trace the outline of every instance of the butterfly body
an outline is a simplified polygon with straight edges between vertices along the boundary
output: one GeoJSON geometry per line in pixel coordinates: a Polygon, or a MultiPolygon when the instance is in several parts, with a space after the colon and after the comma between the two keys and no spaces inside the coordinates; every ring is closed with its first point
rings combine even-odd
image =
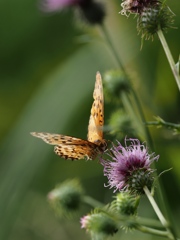
{"type": "Polygon", "coordinates": [[[99,72],[97,72],[95,86],[93,95],[94,101],[92,105],[90,118],[89,120],[87,140],[59,134],[54,134],[43,132],[32,132],[31,134],[36,137],[40,138],[48,144],[55,145],[54,150],[57,155],[66,159],[78,160],[84,158],[94,160],[98,154],[103,152],[106,148],[107,144],[106,145],[106,140],[103,139],[103,135],[104,113],[104,107],[103,90],[101,76],[99,72]]]}

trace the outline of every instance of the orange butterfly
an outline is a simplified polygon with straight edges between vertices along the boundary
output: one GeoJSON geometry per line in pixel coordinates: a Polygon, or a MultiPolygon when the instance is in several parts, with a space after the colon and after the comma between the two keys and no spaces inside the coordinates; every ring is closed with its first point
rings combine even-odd
{"type": "Polygon", "coordinates": [[[73,159],[71,160],[87,158],[92,160],[95,159],[98,153],[102,153],[106,148],[107,145],[106,140],[103,139],[104,112],[104,106],[103,89],[101,76],[99,72],[97,72],[95,86],[93,95],[94,101],[92,105],[90,117],[89,121],[88,130],[87,140],[85,140],[69,136],[62,135],[58,134],[53,134],[41,132],[42,133],[34,132],[30,133],[34,136],[40,138],[48,144],[55,145],[54,150],[57,155],[66,159],[73,159]]]}

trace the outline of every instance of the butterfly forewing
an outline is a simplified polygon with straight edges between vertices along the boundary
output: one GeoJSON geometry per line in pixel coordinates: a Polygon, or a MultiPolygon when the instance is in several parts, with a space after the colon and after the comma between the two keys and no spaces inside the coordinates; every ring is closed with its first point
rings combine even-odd
{"type": "Polygon", "coordinates": [[[92,105],[88,128],[88,140],[91,142],[99,142],[103,141],[103,134],[104,116],[104,104],[103,89],[101,76],[99,72],[97,72],[95,86],[93,94],[94,101],[92,105]]]}
{"type": "Polygon", "coordinates": [[[53,145],[58,145],[62,144],[69,145],[83,145],[88,144],[88,141],[82,139],[69,136],[59,134],[55,134],[43,132],[31,132],[31,136],[32,135],[36,137],[40,138],[47,143],[53,145]]]}

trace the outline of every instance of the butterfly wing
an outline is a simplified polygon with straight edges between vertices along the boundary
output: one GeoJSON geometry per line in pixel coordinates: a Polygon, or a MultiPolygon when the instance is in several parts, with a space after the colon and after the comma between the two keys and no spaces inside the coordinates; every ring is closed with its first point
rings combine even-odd
{"type": "Polygon", "coordinates": [[[47,143],[55,146],[54,150],[56,154],[63,158],[70,159],[81,159],[85,158],[90,159],[94,159],[98,153],[103,151],[106,147],[106,142],[103,138],[104,113],[104,106],[103,89],[101,76],[99,72],[97,72],[95,86],[93,94],[94,101],[91,109],[91,113],[89,121],[88,130],[88,141],[77,138],[72,137],[58,134],[53,134],[42,132],[41,133],[35,132],[30,133],[36,137],[40,138],[47,143]]]}
{"type": "Polygon", "coordinates": [[[58,145],[54,147],[54,150],[57,155],[66,159],[78,160],[83,159],[88,159],[92,160],[96,158],[98,151],[98,149],[96,145],[92,143],[88,142],[87,144],[83,142],[82,144],[76,145],[58,145]]]}
{"type": "Polygon", "coordinates": [[[94,101],[92,105],[88,128],[88,137],[87,135],[88,141],[96,143],[101,143],[103,140],[103,134],[104,116],[104,105],[103,88],[101,76],[99,72],[97,72],[95,86],[93,94],[94,101]]]}
{"type": "Polygon", "coordinates": [[[42,132],[31,132],[31,135],[40,138],[47,143],[55,146],[54,150],[57,155],[66,159],[83,159],[85,158],[90,159],[94,159],[96,156],[98,152],[98,148],[96,144],[93,143],[86,140],[81,139],[63,135],[57,134],[53,134],[42,132]]]}

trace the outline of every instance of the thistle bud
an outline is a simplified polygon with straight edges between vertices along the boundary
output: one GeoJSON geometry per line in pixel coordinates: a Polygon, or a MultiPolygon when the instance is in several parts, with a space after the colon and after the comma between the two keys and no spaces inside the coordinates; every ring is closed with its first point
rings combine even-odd
{"type": "Polygon", "coordinates": [[[138,16],[137,25],[138,32],[142,33],[142,37],[144,37],[147,39],[154,36],[155,33],[159,30],[165,31],[172,26],[174,15],[167,5],[166,5],[160,1],[156,0],[124,0],[122,4],[121,5],[123,9],[122,9],[120,13],[127,16],[131,14],[135,14],[138,16]]]}
{"type": "Polygon", "coordinates": [[[96,24],[102,24],[105,16],[105,8],[103,4],[99,2],[97,2],[93,0],[83,0],[85,1],[81,1],[79,5],[79,8],[82,18],[89,23],[93,25],[96,24]]]}
{"type": "Polygon", "coordinates": [[[121,92],[128,92],[130,89],[130,87],[126,78],[126,77],[121,71],[117,70],[112,70],[107,72],[106,73],[103,79],[104,83],[104,90],[107,100],[111,101],[112,100],[115,102],[119,102],[121,92]]]}
{"type": "Polygon", "coordinates": [[[77,212],[78,211],[80,207],[83,194],[83,191],[78,180],[76,179],[72,179],[74,180],[68,180],[59,185],[48,194],[48,199],[50,204],[55,211],[59,216],[63,215],[67,216],[77,212]]]}
{"type": "Polygon", "coordinates": [[[139,200],[140,200],[139,196],[133,195],[128,192],[120,192],[122,193],[118,193],[115,197],[115,199],[111,204],[111,208],[117,213],[129,216],[134,215],[136,215],[138,206],[139,204],[139,200]]]}
{"type": "Polygon", "coordinates": [[[122,109],[117,109],[119,110],[114,111],[111,115],[109,119],[109,124],[108,122],[109,130],[110,130],[109,133],[114,137],[120,140],[123,140],[124,138],[124,134],[127,133],[133,136],[137,135],[136,129],[134,127],[132,123],[132,121],[129,116],[126,112],[126,111],[122,109]]]}
{"type": "Polygon", "coordinates": [[[91,235],[92,239],[102,239],[102,240],[106,237],[112,235],[117,232],[117,223],[107,214],[103,212],[96,212],[96,211],[93,213],[85,216],[80,220],[81,224],[81,228],[85,228],[91,235]]]}

